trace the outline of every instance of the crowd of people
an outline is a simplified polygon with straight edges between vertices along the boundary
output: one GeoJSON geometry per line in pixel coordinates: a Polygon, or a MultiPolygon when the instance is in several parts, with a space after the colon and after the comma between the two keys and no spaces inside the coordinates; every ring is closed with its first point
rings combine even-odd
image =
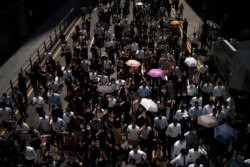
{"type": "Polygon", "coordinates": [[[112,1],[103,1],[103,5],[98,5],[98,21],[93,30],[90,29],[90,20],[84,17],[81,25],[75,27],[75,31],[72,35],[72,43],[65,40],[65,36],[61,35],[61,55],[65,60],[56,62],[47,51],[45,68],[41,68],[38,63],[34,63],[31,70],[18,76],[18,87],[14,88],[12,95],[3,94],[0,112],[3,127],[7,128],[10,134],[8,140],[1,137],[0,156],[2,166],[14,166],[21,165],[29,167],[38,166],[57,167],[63,165],[69,166],[98,167],[104,167],[108,166],[117,167],[124,165],[128,167],[164,166],[199,167],[223,166],[231,159],[241,162],[250,158],[249,145],[250,124],[239,119],[235,110],[235,93],[225,97],[226,89],[218,78],[213,62],[210,57],[198,67],[190,67],[185,63],[185,59],[192,56],[197,59],[201,50],[206,49],[206,41],[201,49],[195,33],[193,35],[191,53],[186,49],[188,21],[183,15],[184,6],[177,0],[168,1],[154,0],[145,0],[140,3],[128,0],[123,1],[116,0],[112,1]],[[215,139],[213,134],[214,128],[204,127],[198,123],[198,118],[204,115],[210,115],[216,119],[219,125],[227,124],[237,130],[237,140],[225,144],[215,139]],[[29,117],[27,109],[29,102],[27,95],[26,79],[28,75],[35,94],[30,101],[39,118],[38,128],[32,127],[25,122],[29,117]],[[153,100],[157,105],[157,112],[149,111],[140,103],[144,98],[153,100]],[[153,77],[147,74],[150,69],[160,69],[166,72],[163,77],[153,77]],[[89,55],[90,30],[94,33],[94,42],[89,55]],[[14,109],[18,109],[21,119],[15,120],[14,109]],[[138,67],[127,63],[131,59],[138,63],[138,67]],[[170,23],[175,19],[181,23],[175,26],[170,23]],[[180,31],[180,27],[183,22],[183,32],[180,31]],[[49,111],[45,110],[45,105],[49,106],[49,111]],[[131,12],[133,20],[129,19],[131,12]],[[131,2],[133,7],[130,12],[131,2]],[[106,8],[107,3],[111,4],[106,8]]]}

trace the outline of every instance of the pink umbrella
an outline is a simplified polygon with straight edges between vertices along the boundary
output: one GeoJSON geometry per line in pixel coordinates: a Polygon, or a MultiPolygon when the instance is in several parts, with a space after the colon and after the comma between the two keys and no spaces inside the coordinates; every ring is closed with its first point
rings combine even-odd
{"type": "Polygon", "coordinates": [[[142,64],[138,61],[133,59],[131,59],[127,61],[126,64],[127,65],[131,67],[138,67],[142,64]]]}
{"type": "Polygon", "coordinates": [[[154,78],[158,77],[162,77],[166,75],[166,71],[159,68],[157,69],[150,69],[147,73],[148,75],[154,78]]]}

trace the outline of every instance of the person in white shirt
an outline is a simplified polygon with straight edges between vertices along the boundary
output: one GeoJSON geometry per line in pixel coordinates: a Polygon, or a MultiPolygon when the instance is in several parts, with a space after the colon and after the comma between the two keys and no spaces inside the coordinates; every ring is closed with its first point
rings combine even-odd
{"type": "Polygon", "coordinates": [[[50,121],[51,126],[56,139],[57,144],[58,148],[63,148],[63,144],[64,144],[63,140],[64,138],[63,134],[66,127],[66,125],[63,119],[57,117],[53,115],[52,114],[52,119],[50,121]]]}
{"type": "Polygon", "coordinates": [[[154,118],[154,127],[158,127],[162,132],[163,130],[165,135],[165,131],[168,125],[168,122],[165,116],[161,116],[163,115],[160,113],[158,113],[158,116],[154,118]]]}
{"type": "Polygon", "coordinates": [[[168,138],[167,140],[168,142],[167,147],[168,145],[168,155],[171,155],[171,149],[174,144],[178,139],[180,136],[182,132],[181,131],[181,124],[177,122],[178,121],[174,118],[172,121],[172,123],[167,127],[166,134],[168,138]]]}
{"type": "Polygon", "coordinates": [[[189,116],[191,119],[195,119],[196,118],[202,114],[202,107],[200,106],[198,101],[196,101],[194,106],[190,108],[188,112],[189,116]]]}
{"type": "Polygon", "coordinates": [[[32,99],[32,105],[35,106],[36,111],[39,117],[40,117],[42,112],[44,109],[44,99],[41,95],[40,97],[40,93],[36,91],[35,94],[35,95],[32,99]]]}
{"type": "Polygon", "coordinates": [[[141,127],[137,126],[135,121],[133,121],[127,128],[127,138],[130,145],[134,146],[138,145],[139,140],[140,128],[141,127]]]}
{"type": "Polygon", "coordinates": [[[189,106],[191,100],[195,95],[197,92],[197,90],[195,84],[190,80],[189,84],[188,84],[186,89],[187,91],[187,106],[189,106]]]}
{"type": "Polygon", "coordinates": [[[129,153],[128,157],[128,161],[138,167],[139,166],[140,166],[144,163],[147,158],[147,157],[146,153],[139,149],[138,148],[137,146],[133,146],[133,148],[129,153]]]}
{"type": "Polygon", "coordinates": [[[192,148],[188,150],[188,154],[190,158],[190,161],[191,163],[195,163],[197,159],[199,159],[203,153],[206,157],[206,153],[205,150],[204,150],[200,148],[199,149],[199,144],[197,143],[195,143],[193,147],[194,148],[192,148]]]}
{"type": "Polygon", "coordinates": [[[187,149],[183,148],[185,149],[181,149],[180,152],[180,154],[170,161],[170,164],[174,166],[179,167],[179,166],[182,167],[186,167],[190,162],[189,163],[189,158],[187,149]]]}
{"type": "Polygon", "coordinates": [[[209,100],[211,95],[212,95],[213,91],[214,87],[213,89],[213,84],[209,81],[206,82],[207,81],[203,81],[206,83],[203,84],[201,88],[203,101],[203,105],[206,105],[207,104],[209,100]]]}
{"type": "Polygon", "coordinates": [[[216,109],[216,115],[215,115],[218,121],[219,125],[223,123],[224,123],[225,119],[226,121],[227,115],[224,111],[223,111],[221,106],[217,106],[216,109]]]}
{"type": "Polygon", "coordinates": [[[222,105],[222,110],[225,114],[226,116],[231,114],[232,112],[230,111],[232,111],[230,107],[229,106],[227,101],[224,101],[222,105]]]}
{"type": "Polygon", "coordinates": [[[39,124],[38,122],[39,126],[39,129],[41,129],[43,133],[47,134],[48,133],[49,133],[51,129],[50,120],[49,116],[45,114],[45,111],[42,111],[41,116],[39,118],[39,124]]]}
{"type": "Polygon", "coordinates": [[[63,115],[63,119],[66,125],[69,124],[69,123],[72,118],[73,116],[74,118],[74,112],[72,111],[68,108],[67,107],[63,115]]]}
{"type": "Polygon", "coordinates": [[[203,165],[201,159],[199,158],[200,159],[196,159],[195,163],[191,163],[188,167],[203,167],[203,165]]]}
{"type": "Polygon", "coordinates": [[[121,86],[125,86],[126,82],[126,81],[120,78],[116,80],[118,81],[114,82],[116,83],[118,90],[121,86]]]}
{"type": "Polygon", "coordinates": [[[91,81],[97,81],[98,79],[98,73],[96,71],[92,70],[93,71],[89,72],[89,77],[91,81]]]}
{"type": "Polygon", "coordinates": [[[139,46],[137,42],[133,42],[131,45],[131,50],[133,53],[137,53],[136,52],[139,48],[139,46]]]}
{"type": "Polygon", "coordinates": [[[83,59],[81,62],[81,68],[82,68],[84,72],[88,73],[90,69],[91,62],[87,59],[83,59]]]}
{"type": "Polygon", "coordinates": [[[179,140],[175,142],[172,149],[172,153],[171,158],[173,159],[180,154],[182,149],[186,149],[186,141],[184,136],[181,136],[179,140]]]}
{"type": "Polygon", "coordinates": [[[108,76],[107,76],[102,73],[99,78],[99,84],[102,85],[107,85],[109,83],[109,79],[108,76]]]}
{"type": "Polygon", "coordinates": [[[183,104],[181,104],[180,107],[180,109],[176,111],[175,115],[174,116],[174,117],[181,125],[182,132],[185,132],[188,126],[188,122],[189,118],[188,111],[187,113],[186,106],[183,104]]]}
{"type": "Polygon", "coordinates": [[[190,102],[191,107],[193,107],[195,105],[195,101],[198,101],[201,107],[202,105],[203,100],[199,93],[196,93],[196,96],[193,97],[190,102]]]}
{"type": "Polygon", "coordinates": [[[24,162],[26,167],[35,167],[35,161],[37,157],[37,155],[33,147],[29,146],[25,146],[24,151],[24,156],[25,162],[24,162]]]}
{"type": "Polygon", "coordinates": [[[140,145],[143,150],[145,148],[149,146],[147,145],[151,143],[148,143],[148,137],[151,130],[152,132],[152,130],[148,123],[146,123],[141,127],[140,132],[140,145]]]}
{"type": "Polygon", "coordinates": [[[6,107],[4,103],[0,103],[0,108],[1,106],[0,111],[0,116],[1,120],[5,122],[9,122],[11,119],[12,114],[13,114],[11,109],[8,107],[6,107]]]}
{"type": "Polygon", "coordinates": [[[194,127],[195,126],[190,126],[188,131],[185,133],[184,132],[184,136],[186,140],[187,148],[192,148],[195,142],[199,140],[198,136],[194,127]]]}
{"type": "Polygon", "coordinates": [[[202,74],[200,75],[204,75],[208,72],[209,68],[207,64],[206,63],[205,61],[201,66],[200,65],[199,72],[202,74]]]}
{"type": "Polygon", "coordinates": [[[142,63],[144,60],[144,50],[142,49],[140,49],[136,51],[135,56],[138,61],[142,63]]]}
{"type": "Polygon", "coordinates": [[[72,74],[72,71],[66,66],[63,72],[63,76],[65,83],[67,87],[70,86],[71,82],[75,79],[74,78],[72,74]]]}
{"type": "Polygon", "coordinates": [[[213,109],[215,108],[214,103],[214,101],[213,100],[209,100],[209,103],[203,107],[202,111],[202,115],[210,114],[213,113],[213,109]]]}
{"type": "Polygon", "coordinates": [[[105,58],[104,62],[103,60],[103,68],[105,71],[108,77],[109,76],[110,76],[112,68],[113,68],[111,60],[108,59],[108,58],[105,58]]]}
{"type": "Polygon", "coordinates": [[[168,121],[167,118],[160,113],[158,113],[158,116],[154,118],[154,128],[159,129],[159,139],[161,140],[163,147],[164,145],[163,150],[163,154],[165,157],[166,153],[166,130],[168,125],[168,121]]]}
{"type": "Polygon", "coordinates": [[[216,99],[216,100],[215,104],[219,103],[219,105],[223,105],[222,104],[224,100],[224,97],[225,87],[223,86],[221,81],[218,81],[218,82],[217,86],[215,86],[213,91],[213,95],[216,99]]]}
{"type": "Polygon", "coordinates": [[[230,107],[231,110],[234,110],[235,108],[235,97],[231,95],[226,99],[226,103],[227,102],[229,107],[230,107]]]}

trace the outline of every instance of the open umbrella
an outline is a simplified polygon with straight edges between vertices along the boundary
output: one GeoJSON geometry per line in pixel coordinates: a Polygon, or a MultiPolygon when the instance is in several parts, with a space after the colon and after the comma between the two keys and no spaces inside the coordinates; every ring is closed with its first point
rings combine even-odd
{"type": "Polygon", "coordinates": [[[97,87],[96,91],[100,93],[113,93],[115,90],[110,86],[104,85],[101,85],[97,86],[97,87]]]}
{"type": "Polygon", "coordinates": [[[189,66],[187,67],[197,67],[197,60],[195,58],[191,57],[187,57],[184,62],[189,66]]]}
{"type": "Polygon", "coordinates": [[[142,98],[140,103],[147,111],[156,112],[158,111],[158,107],[156,103],[152,100],[147,98],[142,98]]]}
{"type": "Polygon", "coordinates": [[[142,2],[138,2],[134,5],[139,6],[143,6],[143,3],[142,2]]]}
{"type": "Polygon", "coordinates": [[[166,71],[159,68],[157,69],[150,69],[147,73],[148,75],[154,78],[158,77],[162,77],[166,75],[166,71]]]}
{"type": "Polygon", "coordinates": [[[209,128],[213,127],[218,126],[218,122],[216,118],[213,116],[209,114],[205,114],[207,115],[202,115],[198,117],[198,124],[203,126],[209,128]]]}
{"type": "Polygon", "coordinates": [[[142,64],[138,61],[133,59],[131,59],[127,61],[126,64],[127,65],[131,67],[138,67],[142,64]]]}
{"type": "Polygon", "coordinates": [[[219,126],[214,129],[214,138],[225,144],[228,144],[237,140],[237,135],[236,130],[226,123],[223,124],[219,126]]]}
{"type": "Polygon", "coordinates": [[[182,23],[178,20],[172,20],[171,22],[170,20],[170,24],[176,26],[178,26],[182,23]]]}

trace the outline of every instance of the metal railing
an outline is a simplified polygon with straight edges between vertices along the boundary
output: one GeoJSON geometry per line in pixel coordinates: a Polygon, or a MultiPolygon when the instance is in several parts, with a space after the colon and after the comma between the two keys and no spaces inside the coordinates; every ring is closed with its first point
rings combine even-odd
{"type": "MultiPolygon", "coordinates": [[[[54,53],[59,44],[60,39],[60,35],[63,33],[64,35],[68,34],[69,31],[76,21],[80,16],[81,13],[80,6],[76,8],[73,8],[64,18],[54,30],[43,43],[40,47],[38,47],[36,51],[32,54],[31,54],[29,59],[29,63],[27,63],[22,67],[20,68],[20,72],[22,73],[25,71],[30,71],[34,62],[38,62],[42,68],[45,64],[45,51],[49,51],[52,55],[54,53]]],[[[18,78],[16,75],[16,77],[10,80],[9,84],[10,84],[9,88],[4,93],[11,94],[14,87],[18,85],[18,78]]],[[[30,86],[29,81],[28,79],[26,84],[28,88],[30,86]]]]}

